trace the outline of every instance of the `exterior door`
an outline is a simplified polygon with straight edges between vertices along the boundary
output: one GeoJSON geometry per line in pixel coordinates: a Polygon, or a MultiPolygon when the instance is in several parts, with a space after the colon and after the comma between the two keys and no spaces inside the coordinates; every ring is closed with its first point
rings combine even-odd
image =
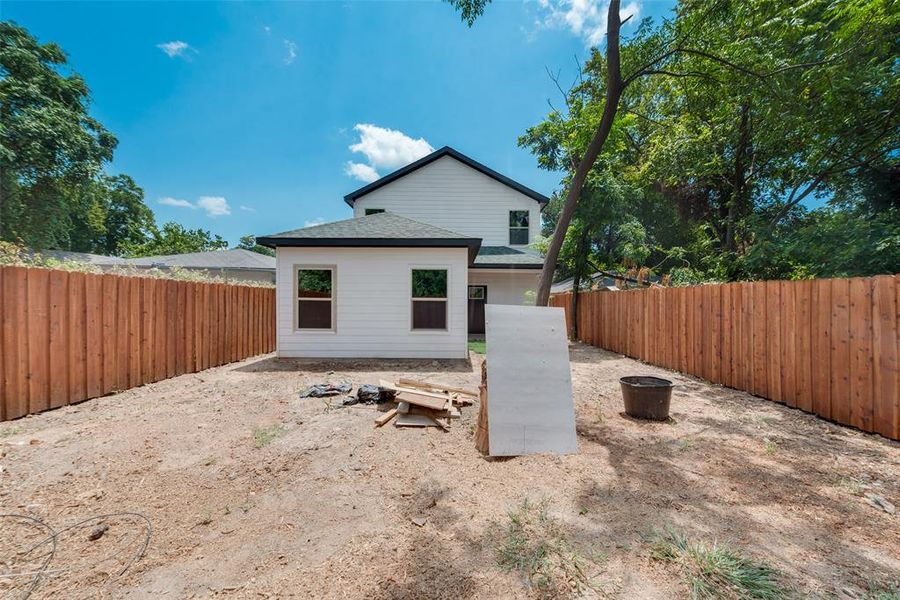
{"type": "Polygon", "coordinates": [[[473,334],[485,334],[485,308],[487,293],[487,286],[483,285],[470,285],[468,288],[468,333],[473,334]]]}

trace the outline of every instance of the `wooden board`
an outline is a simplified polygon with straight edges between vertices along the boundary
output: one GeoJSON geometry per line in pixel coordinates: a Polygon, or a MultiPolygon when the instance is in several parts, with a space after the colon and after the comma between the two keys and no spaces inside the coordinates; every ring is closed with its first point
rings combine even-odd
{"type": "Polygon", "coordinates": [[[417,414],[398,414],[395,420],[395,426],[400,427],[438,427],[445,430],[445,426],[428,416],[417,414]]]}
{"type": "Polygon", "coordinates": [[[569,356],[564,314],[561,308],[502,305],[487,305],[486,310],[486,339],[490,401],[488,409],[489,447],[491,456],[511,456],[538,453],[575,453],[577,449],[569,356]]]}
{"type": "Polygon", "coordinates": [[[402,392],[397,395],[396,400],[434,410],[445,410],[449,404],[449,398],[436,398],[415,393],[407,392],[402,392]]]}
{"type": "Polygon", "coordinates": [[[430,391],[440,392],[442,391],[458,393],[474,397],[478,397],[478,393],[470,390],[424,381],[412,380],[414,379],[399,378],[397,383],[402,386],[430,391]]]}
{"type": "Polygon", "coordinates": [[[393,408],[386,412],[381,415],[374,420],[376,427],[380,427],[386,424],[398,414],[398,408],[393,408]]]}

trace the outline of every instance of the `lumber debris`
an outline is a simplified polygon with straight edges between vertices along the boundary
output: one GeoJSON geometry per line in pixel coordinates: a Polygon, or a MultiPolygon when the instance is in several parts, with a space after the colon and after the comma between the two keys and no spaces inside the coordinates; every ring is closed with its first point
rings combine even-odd
{"type": "Polygon", "coordinates": [[[378,381],[381,388],[396,392],[394,400],[397,404],[391,417],[387,417],[387,413],[375,421],[377,428],[396,417],[393,424],[397,427],[438,427],[445,431],[449,430],[453,419],[461,418],[461,407],[472,405],[474,392],[464,389],[432,382],[401,378],[394,382],[384,380],[378,381]]]}

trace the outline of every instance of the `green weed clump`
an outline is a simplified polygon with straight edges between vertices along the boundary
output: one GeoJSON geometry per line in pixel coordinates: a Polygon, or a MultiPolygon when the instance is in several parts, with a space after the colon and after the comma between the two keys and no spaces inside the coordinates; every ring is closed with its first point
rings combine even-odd
{"type": "Polygon", "coordinates": [[[286,427],[281,424],[277,424],[267,427],[255,427],[252,433],[255,447],[260,448],[267,446],[276,439],[284,435],[287,431],[286,427]]]}
{"type": "Polygon", "coordinates": [[[700,541],[691,541],[681,534],[669,528],[663,531],[654,531],[647,539],[653,558],[675,565],[681,572],[694,600],[745,599],[776,600],[791,598],[791,591],[782,585],[780,572],[767,564],[748,557],[732,547],[700,541]]]}

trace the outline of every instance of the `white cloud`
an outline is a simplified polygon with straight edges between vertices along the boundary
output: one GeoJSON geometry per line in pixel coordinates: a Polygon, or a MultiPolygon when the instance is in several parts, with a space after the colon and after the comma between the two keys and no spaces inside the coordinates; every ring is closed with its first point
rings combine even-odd
{"type": "Polygon", "coordinates": [[[171,58],[179,57],[188,58],[191,52],[195,52],[197,51],[184,41],[177,40],[158,44],[157,47],[163,51],[167,55],[171,58]]]}
{"type": "Polygon", "coordinates": [[[345,166],[345,174],[367,183],[370,183],[376,180],[380,177],[377,171],[369,165],[361,163],[355,163],[351,161],[348,161],[345,166]]]}
{"type": "MultiPolygon", "coordinates": [[[[545,14],[543,20],[537,23],[538,27],[557,29],[567,29],[573,34],[581,37],[588,46],[597,46],[605,39],[607,27],[608,0],[539,0],[539,5],[545,14]]],[[[639,20],[640,10],[639,0],[632,0],[619,9],[622,20],[632,16],[630,23],[635,23],[639,20]]]]}
{"type": "Polygon", "coordinates": [[[293,63],[297,56],[297,47],[296,43],[290,40],[285,39],[284,43],[287,53],[284,59],[284,64],[289,65],[293,63]]]}
{"type": "Polygon", "coordinates": [[[406,165],[433,152],[434,148],[423,138],[414,139],[399,131],[368,124],[356,124],[353,129],[359,133],[360,141],[348,147],[352,152],[361,154],[365,156],[367,163],[350,161],[346,163],[344,171],[346,175],[367,183],[377,180],[380,176],[378,170],[383,169],[392,170],[406,165]]]}
{"type": "Polygon", "coordinates": [[[185,208],[189,208],[193,209],[197,207],[188,201],[182,199],[178,199],[170,197],[164,197],[158,200],[159,205],[160,204],[169,206],[185,208]]]}
{"type": "Polygon", "coordinates": [[[267,34],[271,33],[271,27],[267,25],[263,27],[264,32],[267,34]]]}
{"type": "Polygon", "coordinates": [[[223,197],[201,196],[197,202],[197,206],[205,210],[208,216],[213,217],[231,214],[231,210],[225,198],[223,197]]]}
{"type": "Polygon", "coordinates": [[[248,212],[257,212],[256,209],[248,206],[242,205],[240,205],[239,208],[240,210],[248,212]]]}
{"type": "Polygon", "coordinates": [[[303,228],[305,228],[323,224],[326,220],[322,217],[318,217],[313,219],[304,221],[303,228]]]}

